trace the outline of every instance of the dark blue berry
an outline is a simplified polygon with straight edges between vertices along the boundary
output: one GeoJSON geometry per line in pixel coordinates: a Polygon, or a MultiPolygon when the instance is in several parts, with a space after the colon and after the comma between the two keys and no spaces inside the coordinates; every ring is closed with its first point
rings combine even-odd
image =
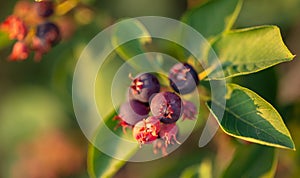
{"type": "Polygon", "coordinates": [[[150,104],[150,108],[153,115],[159,117],[161,122],[168,124],[176,122],[179,119],[181,115],[182,105],[181,99],[177,94],[170,92],[163,92],[156,94],[152,99],[150,104]]]}
{"type": "Polygon", "coordinates": [[[159,92],[160,90],[160,85],[158,80],[157,77],[149,73],[143,73],[132,79],[132,80],[129,91],[129,95],[134,99],[147,103],[152,95],[159,92]]]}
{"type": "Polygon", "coordinates": [[[35,4],[34,4],[38,15],[42,17],[47,17],[51,16],[54,12],[54,4],[52,0],[43,0],[45,1],[41,1],[37,2],[36,0],[35,4]]]}
{"type": "Polygon", "coordinates": [[[191,93],[195,89],[199,82],[198,76],[197,73],[192,66],[186,63],[182,64],[183,63],[177,63],[170,69],[169,74],[169,78],[171,87],[177,92],[183,94],[191,93]]]}
{"type": "Polygon", "coordinates": [[[130,125],[133,125],[142,120],[148,117],[149,112],[150,110],[148,106],[136,100],[131,100],[129,101],[124,103],[120,106],[119,113],[118,117],[130,125]]]}
{"type": "Polygon", "coordinates": [[[47,22],[42,24],[41,24],[37,26],[36,32],[36,36],[42,40],[43,40],[47,43],[48,43],[53,46],[59,42],[61,38],[60,34],[60,30],[59,30],[58,26],[51,22],[47,22]]]}

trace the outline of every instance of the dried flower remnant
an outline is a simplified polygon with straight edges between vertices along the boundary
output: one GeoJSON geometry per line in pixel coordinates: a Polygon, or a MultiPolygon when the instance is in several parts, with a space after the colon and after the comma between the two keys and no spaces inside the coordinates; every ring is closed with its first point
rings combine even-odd
{"type": "Polygon", "coordinates": [[[167,147],[168,145],[176,143],[180,144],[180,143],[177,139],[178,130],[178,126],[174,123],[175,124],[162,124],[161,129],[159,134],[160,138],[162,138],[165,142],[165,146],[167,147]]]}

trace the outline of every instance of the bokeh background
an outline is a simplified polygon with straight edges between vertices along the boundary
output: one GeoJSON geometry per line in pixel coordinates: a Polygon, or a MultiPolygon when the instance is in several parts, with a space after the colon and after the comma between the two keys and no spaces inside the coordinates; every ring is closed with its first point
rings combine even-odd
{"type": "MultiPolygon", "coordinates": [[[[71,94],[72,76],[77,59],[85,46],[97,33],[121,18],[149,15],[162,16],[179,19],[186,10],[206,2],[206,0],[99,0],[56,0],[60,3],[69,3],[70,6],[63,15],[54,16],[52,20],[57,23],[62,30],[63,40],[42,58],[41,62],[35,62],[31,57],[27,60],[20,62],[11,62],[6,59],[10,53],[12,46],[8,46],[0,49],[0,177],[29,178],[88,177],[86,169],[86,159],[88,142],[80,130],[73,112],[71,94]]],[[[266,24],[279,25],[284,42],[296,57],[292,62],[281,64],[256,74],[234,78],[234,81],[255,91],[272,104],[279,111],[288,127],[295,142],[297,150],[300,150],[300,63],[299,59],[300,51],[300,0],[245,0],[240,14],[233,28],[240,28],[266,24]]],[[[187,168],[213,157],[215,162],[212,170],[220,170],[228,165],[235,151],[235,144],[243,144],[221,132],[217,133],[212,142],[206,147],[201,149],[197,147],[200,131],[193,133],[187,141],[181,147],[166,158],[144,163],[128,163],[119,171],[115,177],[176,177],[187,168]]],[[[279,160],[275,177],[300,177],[300,152],[278,149],[279,160]]],[[[8,1],[0,0],[0,22],[11,14],[17,1],[13,0],[8,1]]]]}

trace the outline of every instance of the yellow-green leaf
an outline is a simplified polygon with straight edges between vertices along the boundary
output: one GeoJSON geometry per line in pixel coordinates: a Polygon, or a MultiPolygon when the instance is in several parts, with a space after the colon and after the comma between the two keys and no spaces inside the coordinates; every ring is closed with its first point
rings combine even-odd
{"type": "MultiPolygon", "coordinates": [[[[106,147],[110,149],[110,152],[119,155],[124,155],[123,160],[116,159],[111,156],[107,155],[91,144],[89,145],[88,154],[88,172],[91,178],[106,178],[113,177],[116,173],[126,162],[125,160],[129,159],[137,150],[139,148],[138,145],[129,148],[127,144],[125,150],[123,146],[124,142],[125,143],[122,139],[116,144],[117,141],[115,139],[114,141],[108,140],[106,131],[108,131],[103,127],[108,127],[112,129],[116,126],[117,122],[113,121],[113,117],[117,114],[115,112],[104,119],[106,121],[106,125],[102,124],[100,126],[95,134],[95,137],[92,143],[96,143],[97,145],[106,144],[106,147]],[[122,152],[122,154],[118,154],[118,152],[122,152]]],[[[129,137],[123,133],[121,128],[116,129],[116,133],[119,137],[129,139],[129,137]]]]}
{"type": "Polygon", "coordinates": [[[0,31],[0,49],[4,48],[10,45],[13,41],[9,39],[9,36],[6,32],[0,31]]]}
{"type": "Polygon", "coordinates": [[[139,54],[145,53],[144,48],[144,44],[147,43],[151,42],[151,37],[149,33],[142,23],[140,21],[136,20],[129,20],[131,21],[127,21],[118,23],[118,27],[114,29],[112,39],[112,43],[113,47],[115,47],[117,53],[125,60],[127,60],[139,54]],[[127,42],[127,39],[132,39],[132,40],[127,42]],[[124,41],[127,43],[123,44],[123,42],[124,41]]]}
{"type": "Polygon", "coordinates": [[[248,89],[235,84],[227,84],[226,105],[219,103],[221,95],[214,98],[207,103],[209,108],[211,112],[215,116],[223,131],[228,134],[235,137],[248,141],[261,144],[275,147],[284,148],[295,149],[295,147],[292,138],[281,117],[274,107],[258,95],[252,91],[248,89]],[[224,110],[224,114],[223,118],[218,118],[215,113],[217,113],[221,110],[224,110]],[[212,102],[217,106],[213,111],[210,106],[212,102]]]}
{"type": "MultiPolygon", "coordinates": [[[[224,76],[225,78],[248,74],[256,72],[275,65],[282,62],[290,61],[294,57],[285,45],[282,40],[279,28],[275,26],[262,26],[256,27],[231,31],[222,35],[212,44],[212,48],[216,54],[222,66],[221,70],[214,70],[210,75],[210,79],[220,79],[220,73],[224,72],[224,76]]],[[[213,66],[216,59],[209,54],[207,62],[208,66],[213,66]]],[[[212,54],[212,51],[209,52],[212,54]]]]}

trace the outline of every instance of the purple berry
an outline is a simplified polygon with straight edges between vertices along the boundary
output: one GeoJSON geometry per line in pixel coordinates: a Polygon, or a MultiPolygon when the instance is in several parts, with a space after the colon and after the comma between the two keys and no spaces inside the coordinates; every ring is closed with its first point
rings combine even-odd
{"type": "Polygon", "coordinates": [[[198,76],[196,71],[194,70],[192,66],[186,63],[182,64],[183,63],[177,63],[170,69],[169,74],[169,78],[171,87],[177,92],[183,94],[191,93],[195,89],[199,82],[198,76]]]}
{"type": "Polygon", "coordinates": [[[149,110],[150,110],[148,106],[136,100],[130,100],[130,101],[123,103],[120,107],[119,113],[118,117],[125,122],[130,125],[133,125],[142,120],[148,117],[149,110]]]}
{"type": "Polygon", "coordinates": [[[36,32],[36,36],[40,39],[47,43],[48,43],[53,46],[59,42],[61,38],[60,34],[60,30],[59,30],[58,26],[51,22],[48,22],[41,24],[37,26],[36,32]]]}
{"type": "Polygon", "coordinates": [[[51,16],[54,12],[54,4],[52,0],[42,0],[44,1],[42,1],[37,2],[36,0],[35,4],[34,4],[38,15],[42,17],[47,17],[51,16]]]}
{"type": "Polygon", "coordinates": [[[170,92],[163,92],[156,94],[152,99],[150,104],[150,108],[153,115],[159,117],[161,122],[168,124],[176,122],[180,117],[181,115],[182,104],[181,99],[177,94],[170,92]]]}
{"type": "Polygon", "coordinates": [[[138,100],[142,102],[149,102],[150,97],[154,94],[159,92],[160,90],[160,85],[158,79],[153,75],[149,73],[143,73],[132,79],[132,80],[129,91],[129,95],[134,99],[138,100]]]}

